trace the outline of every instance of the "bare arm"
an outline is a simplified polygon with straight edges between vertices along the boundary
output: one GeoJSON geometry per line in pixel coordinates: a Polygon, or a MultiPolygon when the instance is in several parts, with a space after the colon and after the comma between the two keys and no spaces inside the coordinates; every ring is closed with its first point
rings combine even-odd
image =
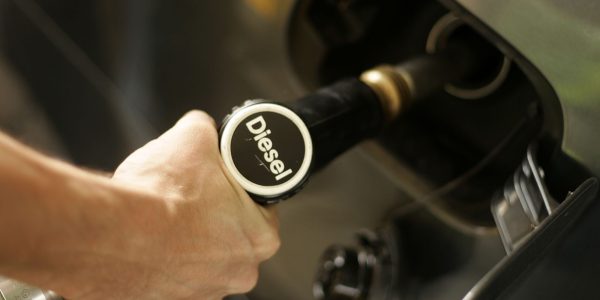
{"type": "Polygon", "coordinates": [[[132,154],[117,170],[111,180],[40,155],[0,133],[0,274],[54,290],[69,299],[219,299],[226,295],[249,291],[256,282],[258,264],[273,255],[278,247],[277,220],[272,211],[256,205],[226,172],[218,152],[216,131],[212,119],[199,111],[185,116],[169,131],[132,154]]]}

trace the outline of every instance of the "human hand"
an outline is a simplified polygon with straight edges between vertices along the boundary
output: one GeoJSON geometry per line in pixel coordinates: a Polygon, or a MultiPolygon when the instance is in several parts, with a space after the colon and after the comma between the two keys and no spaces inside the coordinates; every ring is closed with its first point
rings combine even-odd
{"type": "Polygon", "coordinates": [[[279,246],[278,223],[273,209],[256,205],[227,172],[219,154],[217,134],[213,120],[203,112],[194,111],[187,114],[170,130],[133,153],[118,167],[111,181],[119,192],[119,207],[111,214],[119,226],[107,225],[101,229],[94,249],[86,255],[86,259],[74,258],[70,264],[75,271],[58,284],[56,289],[70,299],[220,299],[227,295],[244,293],[252,289],[257,280],[259,263],[274,255],[279,246]]]}
{"type": "Polygon", "coordinates": [[[203,112],[194,111],[187,114],[175,126],[160,137],[133,153],[116,170],[113,180],[127,184],[132,184],[151,192],[168,203],[170,217],[166,220],[156,219],[155,223],[164,223],[156,233],[149,228],[146,232],[153,243],[144,249],[138,249],[147,254],[139,256],[148,258],[146,262],[140,262],[140,278],[123,279],[127,281],[146,280],[145,288],[148,298],[164,299],[168,298],[219,299],[229,294],[244,293],[253,288],[257,280],[259,263],[271,257],[279,247],[276,217],[272,209],[256,205],[227,172],[218,150],[218,137],[213,120],[203,112]]]}

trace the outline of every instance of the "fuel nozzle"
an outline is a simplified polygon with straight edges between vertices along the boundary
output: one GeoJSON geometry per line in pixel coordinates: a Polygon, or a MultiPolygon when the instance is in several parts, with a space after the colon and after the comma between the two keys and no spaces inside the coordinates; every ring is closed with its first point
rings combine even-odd
{"type": "Polygon", "coordinates": [[[242,106],[234,108],[231,114],[224,119],[220,131],[220,150],[226,166],[231,173],[256,202],[264,204],[276,203],[293,195],[301,189],[312,172],[320,169],[340,154],[362,141],[378,134],[384,126],[402,114],[414,102],[442,89],[447,84],[459,80],[467,74],[474,64],[467,63],[470,55],[455,55],[464,51],[449,51],[442,54],[421,56],[397,65],[385,65],[376,67],[365,72],[358,78],[346,79],[332,84],[289,104],[263,100],[248,100],[242,106]]]}

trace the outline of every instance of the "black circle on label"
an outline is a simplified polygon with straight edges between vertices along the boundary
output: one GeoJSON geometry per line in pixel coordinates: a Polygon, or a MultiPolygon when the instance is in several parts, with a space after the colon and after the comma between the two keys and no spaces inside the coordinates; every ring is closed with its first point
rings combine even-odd
{"type": "Polygon", "coordinates": [[[285,183],[294,177],[302,165],[306,150],[306,146],[302,134],[296,124],[284,115],[273,112],[258,112],[247,117],[236,127],[231,140],[231,156],[236,169],[249,181],[261,186],[275,186],[285,183]]]}

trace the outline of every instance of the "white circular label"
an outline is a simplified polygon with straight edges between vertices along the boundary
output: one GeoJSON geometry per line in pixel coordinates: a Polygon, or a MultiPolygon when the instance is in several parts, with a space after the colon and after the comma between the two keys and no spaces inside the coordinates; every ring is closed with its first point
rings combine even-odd
{"type": "Polygon", "coordinates": [[[313,144],[308,128],[296,113],[283,105],[259,102],[239,109],[234,112],[221,130],[220,150],[226,166],[242,187],[250,193],[267,198],[275,198],[294,191],[306,178],[313,158],[313,144]]]}

